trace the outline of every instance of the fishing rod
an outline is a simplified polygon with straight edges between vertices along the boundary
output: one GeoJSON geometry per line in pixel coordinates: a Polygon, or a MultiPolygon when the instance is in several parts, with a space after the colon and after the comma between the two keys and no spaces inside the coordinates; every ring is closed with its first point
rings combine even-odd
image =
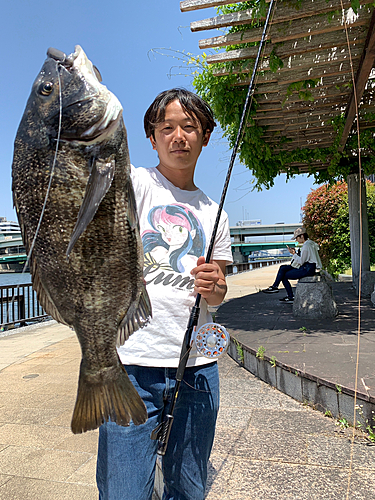
{"type": "MultiPolygon", "coordinates": [[[[192,335],[198,323],[200,308],[201,294],[198,293],[190,315],[181,350],[179,362],[176,374],[176,384],[174,390],[170,411],[163,420],[151,433],[151,439],[158,440],[158,455],[164,456],[165,455],[174,418],[173,414],[177,399],[179,390],[192,346],[192,335]]],[[[245,102],[235,143],[232,153],[224,186],[209,246],[205,260],[206,264],[210,262],[213,250],[220,219],[223,208],[226,195],[237,152],[245,124],[246,115],[249,109],[254,91],[254,82],[263,46],[265,42],[267,30],[273,7],[276,0],[271,0],[263,30],[245,102]]],[[[201,335],[197,335],[196,338],[203,337],[206,342],[197,342],[197,347],[200,352],[207,357],[216,358],[225,352],[229,344],[228,339],[228,335],[224,328],[219,325],[211,324],[207,324],[200,328],[201,335]]]]}

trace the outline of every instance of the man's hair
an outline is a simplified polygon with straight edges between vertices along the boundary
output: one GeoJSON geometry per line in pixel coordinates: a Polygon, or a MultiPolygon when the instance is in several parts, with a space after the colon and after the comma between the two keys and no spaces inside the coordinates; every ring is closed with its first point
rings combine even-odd
{"type": "Polygon", "coordinates": [[[176,100],[178,100],[186,114],[200,122],[204,133],[209,130],[211,133],[216,125],[212,111],[210,107],[204,100],[194,93],[182,88],[176,88],[161,92],[155,99],[146,112],[144,118],[144,127],[147,139],[151,136],[155,137],[154,132],[157,125],[165,120],[165,112],[167,105],[176,100]]]}

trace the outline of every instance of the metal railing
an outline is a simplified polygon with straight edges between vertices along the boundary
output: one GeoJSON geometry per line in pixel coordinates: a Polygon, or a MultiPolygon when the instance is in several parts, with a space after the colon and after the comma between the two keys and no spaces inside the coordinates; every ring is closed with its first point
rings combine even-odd
{"type": "Polygon", "coordinates": [[[226,266],[226,275],[235,274],[245,271],[251,270],[264,267],[271,265],[282,263],[291,259],[290,255],[289,257],[280,257],[261,259],[243,263],[234,263],[226,266]]]}
{"type": "Polygon", "coordinates": [[[37,320],[48,317],[48,316],[40,305],[35,292],[32,287],[32,284],[22,284],[18,285],[8,285],[0,286],[0,328],[11,325],[20,324],[20,326],[25,326],[27,321],[37,320]]]}

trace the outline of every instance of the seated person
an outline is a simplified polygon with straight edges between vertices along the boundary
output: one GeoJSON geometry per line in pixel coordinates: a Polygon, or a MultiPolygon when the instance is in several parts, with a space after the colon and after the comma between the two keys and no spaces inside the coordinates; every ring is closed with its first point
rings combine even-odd
{"type": "Polygon", "coordinates": [[[294,230],[294,235],[292,239],[296,239],[300,244],[303,243],[303,244],[299,255],[294,248],[287,247],[293,257],[290,265],[282,265],[280,267],[273,285],[262,291],[265,293],[276,293],[279,291],[278,287],[281,281],[282,282],[288,295],[281,299],[282,302],[293,302],[294,298],[291,285],[288,280],[292,279],[296,280],[308,276],[314,276],[316,269],[321,268],[321,261],[318,253],[319,245],[308,238],[306,230],[303,226],[294,230]]]}

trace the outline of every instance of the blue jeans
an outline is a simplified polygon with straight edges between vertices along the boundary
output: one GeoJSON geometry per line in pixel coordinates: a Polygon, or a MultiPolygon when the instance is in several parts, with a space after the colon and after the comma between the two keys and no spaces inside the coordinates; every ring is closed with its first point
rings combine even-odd
{"type": "MultiPolygon", "coordinates": [[[[125,366],[131,380],[146,404],[149,418],[144,425],[136,426],[131,422],[129,427],[122,427],[113,422],[106,423],[100,426],[97,468],[97,482],[100,500],[151,500],[153,491],[158,443],[150,438],[151,432],[169,411],[175,383],[176,368],[125,366]]],[[[174,419],[166,453],[162,460],[164,480],[164,489],[163,500],[204,500],[207,479],[207,466],[213,442],[219,403],[219,379],[217,362],[196,367],[186,368],[183,380],[181,384],[174,412],[174,419]]]]}
{"type": "Polygon", "coordinates": [[[316,263],[305,263],[299,268],[295,268],[290,265],[284,265],[280,266],[280,267],[275,280],[273,284],[274,287],[278,287],[281,281],[286,289],[287,294],[289,298],[293,298],[292,288],[288,280],[291,279],[296,280],[308,276],[314,276],[316,268],[316,263]]]}

